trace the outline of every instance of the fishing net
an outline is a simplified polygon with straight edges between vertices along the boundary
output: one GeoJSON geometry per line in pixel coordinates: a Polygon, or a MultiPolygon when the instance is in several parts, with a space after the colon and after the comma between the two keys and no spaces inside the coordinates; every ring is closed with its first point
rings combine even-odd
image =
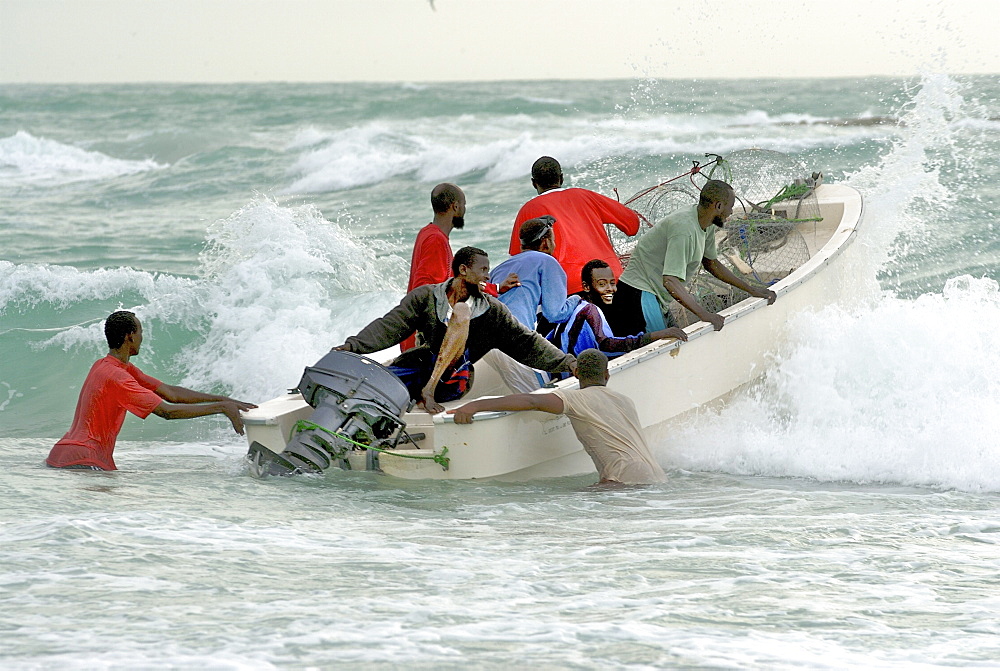
{"type": "MultiPolygon", "coordinates": [[[[642,221],[639,234],[630,238],[615,230],[617,237],[609,233],[624,266],[640,236],[670,213],[697,202],[698,190],[693,187],[693,177],[698,175],[705,179],[721,179],[733,186],[737,198],[733,215],[717,234],[718,259],[734,273],[753,285],[769,287],[808,261],[810,253],[799,227],[822,219],[814,189],[823,181],[820,172],[809,175],[801,162],[778,152],[756,149],[737,151],[702,168],[698,164],[689,172],[691,185],[668,182],[640,192],[625,202],[639,213],[642,221]]],[[[745,299],[749,294],[718,279],[701,268],[687,287],[706,309],[717,312],[745,299]]],[[[675,301],[671,309],[676,320],[683,326],[699,320],[675,301]]]]}
{"type": "Polygon", "coordinates": [[[640,231],[634,236],[628,236],[612,224],[605,224],[608,235],[624,269],[627,265],[632,252],[640,237],[655,224],[671,213],[684,207],[697,203],[699,191],[694,185],[676,184],[661,184],[638,193],[624,203],[640,215],[640,231]]]}

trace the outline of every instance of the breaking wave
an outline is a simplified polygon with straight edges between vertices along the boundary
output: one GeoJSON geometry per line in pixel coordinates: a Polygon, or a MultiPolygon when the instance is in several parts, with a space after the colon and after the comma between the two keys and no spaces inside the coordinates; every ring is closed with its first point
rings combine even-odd
{"type": "Polygon", "coordinates": [[[160,169],[166,167],[150,159],[138,161],[113,158],[97,151],[89,151],[48,139],[36,137],[25,131],[19,131],[12,136],[0,139],[0,181],[20,185],[51,185],[93,180],[100,181],[160,169]]]}

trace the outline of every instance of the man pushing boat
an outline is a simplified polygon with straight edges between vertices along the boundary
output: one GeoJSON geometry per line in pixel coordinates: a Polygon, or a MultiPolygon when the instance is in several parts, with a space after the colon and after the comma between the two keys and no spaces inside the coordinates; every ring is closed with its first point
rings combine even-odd
{"type": "Polygon", "coordinates": [[[458,425],[471,423],[476,412],[537,410],[553,414],[566,414],[570,419],[574,432],[595,464],[600,479],[599,483],[648,484],[663,481],[665,477],[661,467],[653,458],[646,443],[635,406],[629,397],[608,388],[609,373],[607,356],[595,348],[580,352],[576,374],[580,381],[580,389],[557,389],[552,392],[518,394],[472,401],[450,411],[458,425]]]}
{"type": "Polygon", "coordinates": [[[539,334],[523,326],[499,300],[484,293],[481,287],[489,278],[489,257],[484,250],[473,247],[464,247],[454,254],[452,264],[453,278],[441,283],[421,286],[408,293],[397,306],[334,349],[362,354],[379,351],[401,342],[414,331],[418,332],[420,345],[403,353],[386,367],[406,385],[413,400],[422,402],[428,412],[436,414],[445,410],[440,403],[458,399],[465,395],[472,385],[473,364],[493,349],[500,350],[517,361],[533,368],[550,372],[574,372],[577,360],[549,343],[539,334]]]}
{"type": "Polygon", "coordinates": [[[117,437],[128,411],[144,420],[151,412],[166,419],[186,419],[224,413],[235,431],[242,436],[244,427],[240,413],[258,406],[254,404],[167,384],[144,373],[129,360],[138,355],[143,341],[142,325],[133,312],[117,310],[105,320],[104,331],[109,350],[105,357],[95,362],[83,384],[71,428],[51,449],[46,461],[47,465],[54,468],[83,469],[99,471],[117,470],[113,457],[117,437]]]}

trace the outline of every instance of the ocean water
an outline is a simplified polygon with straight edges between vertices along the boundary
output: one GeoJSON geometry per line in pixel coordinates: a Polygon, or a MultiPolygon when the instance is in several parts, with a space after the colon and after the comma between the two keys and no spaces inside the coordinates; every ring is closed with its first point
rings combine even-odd
{"type": "Polygon", "coordinates": [[[443,84],[0,86],[0,666],[7,668],[511,668],[912,668],[1000,666],[1000,447],[1000,246],[996,230],[1000,194],[1000,77],[953,77],[931,73],[912,79],[728,81],[564,81],[443,84]],[[479,245],[502,261],[515,210],[530,197],[529,164],[544,153],[561,159],[570,184],[624,197],[687,169],[693,160],[752,146],[784,152],[865,194],[866,219],[851,253],[858,280],[856,300],[795,316],[763,379],[725,407],[701,411],[654,451],[671,478],[660,487],[592,489],[593,476],[518,483],[403,481],[354,472],[257,482],[242,467],[246,445],[220,417],[178,422],[128,417],[116,450],[117,473],[68,473],[44,468],[46,451],[69,427],[80,384],[93,361],[105,352],[99,321],[118,307],[137,311],[147,333],[137,365],[166,381],[260,402],[295,385],[303,367],[393,305],[403,293],[412,238],[430,218],[429,191],[438,181],[456,181],[468,195],[467,226],[452,233],[452,246],[479,245]]]}

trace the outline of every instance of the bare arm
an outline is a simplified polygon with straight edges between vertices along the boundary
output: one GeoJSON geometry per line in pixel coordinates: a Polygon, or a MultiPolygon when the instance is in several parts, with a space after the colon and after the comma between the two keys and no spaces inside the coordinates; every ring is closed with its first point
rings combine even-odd
{"type": "Polygon", "coordinates": [[[720,315],[710,312],[701,305],[688,290],[680,278],[668,275],[662,275],[663,286],[680,304],[693,313],[701,320],[711,323],[716,331],[721,330],[724,324],[724,318],[720,315]]]}
{"type": "Polygon", "coordinates": [[[774,303],[776,299],[776,293],[772,290],[753,285],[733,273],[723,264],[716,259],[703,258],[702,263],[703,267],[710,273],[719,279],[748,293],[752,296],[760,298],[766,298],[769,305],[774,303]]]}
{"type": "Polygon", "coordinates": [[[510,273],[498,287],[498,294],[503,294],[513,288],[521,286],[521,282],[517,273],[510,273]]]}
{"type": "Polygon", "coordinates": [[[473,416],[477,412],[500,411],[514,411],[537,410],[560,415],[564,409],[564,403],[560,397],[553,393],[533,394],[515,394],[497,398],[476,400],[465,404],[459,408],[447,411],[450,414],[454,415],[455,422],[459,424],[467,424],[472,422],[473,416]]]}
{"type": "Polygon", "coordinates": [[[647,335],[650,342],[658,340],[671,339],[671,338],[683,341],[687,341],[688,337],[686,333],[682,328],[676,327],[670,327],[665,329],[649,332],[647,335]]]}
{"type": "Polygon", "coordinates": [[[162,384],[154,391],[160,396],[168,402],[176,404],[193,404],[206,403],[216,401],[226,402],[227,401],[236,403],[242,411],[257,407],[255,404],[239,401],[226,396],[204,393],[178,386],[162,384]]]}
{"type": "Polygon", "coordinates": [[[237,434],[244,435],[244,426],[240,411],[255,406],[227,399],[218,401],[186,403],[177,404],[166,401],[160,403],[153,411],[158,416],[168,420],[177,419],[186,419],[217,414],[224,414],[230,421],[237,434]]]}

